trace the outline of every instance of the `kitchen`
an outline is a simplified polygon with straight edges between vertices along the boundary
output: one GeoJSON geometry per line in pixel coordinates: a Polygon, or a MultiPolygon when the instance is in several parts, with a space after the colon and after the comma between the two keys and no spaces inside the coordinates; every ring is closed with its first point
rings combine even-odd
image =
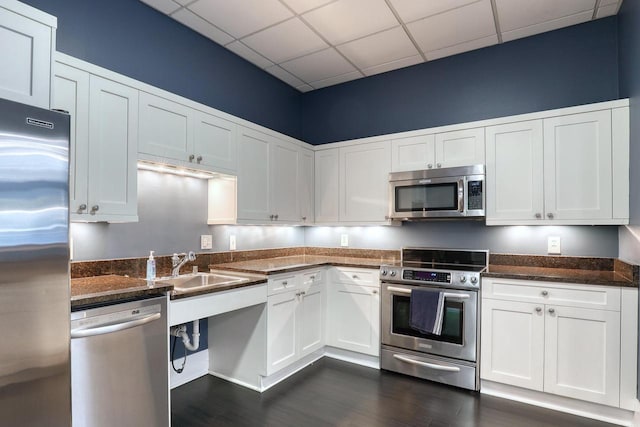
{"type": "MultiPolygon", "coordinates": [[[[631,138],[634,142],[635,111],[633,105],[637,59],[633,57],[635,40],[631,22],[636,17],[632,3],[623,5],[620,15],[448,58],[439,61],[302,95],[232,54],[141,3],[124,1],[91,8],[80,2],[29,2],[32,6],[58,17],[57,46],[61,52],[273,129],[308,142],[321,143],[448,125],[631,97],[631,138]]],[[[138,173],[137,223],[71,223],[74,261],[146,258],[150,249],[163,256],[197,249],[202,235],[213,235],[213,252],[229,251],[230,236],[235,236],[238,250],[310,247],[339,247],[346,233],[348,248],[398,251],[401,246],[439,246],[457,248],[487,249],[498,254],[547,254],[547,236],[560,236],[563,255],[616,258],[638,263],[638,245],[634,234],[635,170],[631,168],[630,226],[601,225],[543,226],[528,227],[492,226],[473,221],[407,223],[400,227],[366,226],[360,223],[305,227],[238,225],[207,225],[206,181],[182,179],[146,171],[138,173]]],[[[198,250],[202,271],[209,265],[198,250]]],[[[636,151],[631,143],[631,160],[636,151]]]]}

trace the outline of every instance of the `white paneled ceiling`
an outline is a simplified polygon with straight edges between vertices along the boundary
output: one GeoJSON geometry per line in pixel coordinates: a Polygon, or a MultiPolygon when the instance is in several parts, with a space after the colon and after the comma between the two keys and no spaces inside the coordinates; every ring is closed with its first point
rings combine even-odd
{"type": "Polygon", "coordinates": [[[616,14],[623,0],[140,0],[235,53],[299,90],[304,92],[465,52],[616,14]]]}

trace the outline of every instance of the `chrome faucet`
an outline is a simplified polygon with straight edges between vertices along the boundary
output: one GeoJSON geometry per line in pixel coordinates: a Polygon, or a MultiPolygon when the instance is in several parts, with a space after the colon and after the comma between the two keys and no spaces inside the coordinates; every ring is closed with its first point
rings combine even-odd
{"type": "Polygon", "coordinates": [[[171,259],[172,261],[172,267],[173,267],[171,275],[173,277],[178,277],[180,268],[185,264],[190,261],[196,261],[196,255],[194,251],[189,251],[191,252],[178,254],[174,253],[171,259]]]}

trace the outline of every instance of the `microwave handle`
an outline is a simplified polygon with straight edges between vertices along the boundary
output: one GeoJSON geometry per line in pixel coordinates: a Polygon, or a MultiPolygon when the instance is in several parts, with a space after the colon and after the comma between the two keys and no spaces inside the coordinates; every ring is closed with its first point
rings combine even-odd
{"type": "Polygon", "coordinates": [[[464,203],[466,189],[465,188],[465,183],[466,179],[462,178],[458,180],[458,212],[463,213],[465,208],[464,203]]]}

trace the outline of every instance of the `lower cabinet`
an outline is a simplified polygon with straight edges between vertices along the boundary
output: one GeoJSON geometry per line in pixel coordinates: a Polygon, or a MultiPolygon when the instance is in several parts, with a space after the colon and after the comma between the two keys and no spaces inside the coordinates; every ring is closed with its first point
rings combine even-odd
{"type": "Polygon", "coordinates": [[[620,405],[621,340],[620,289],[583,285],[554,284],[545,282],[507,281],[484,279],[483,284],[485,294],[482,303],[481,378],[506,384],[612,406],[620,405]]]}

